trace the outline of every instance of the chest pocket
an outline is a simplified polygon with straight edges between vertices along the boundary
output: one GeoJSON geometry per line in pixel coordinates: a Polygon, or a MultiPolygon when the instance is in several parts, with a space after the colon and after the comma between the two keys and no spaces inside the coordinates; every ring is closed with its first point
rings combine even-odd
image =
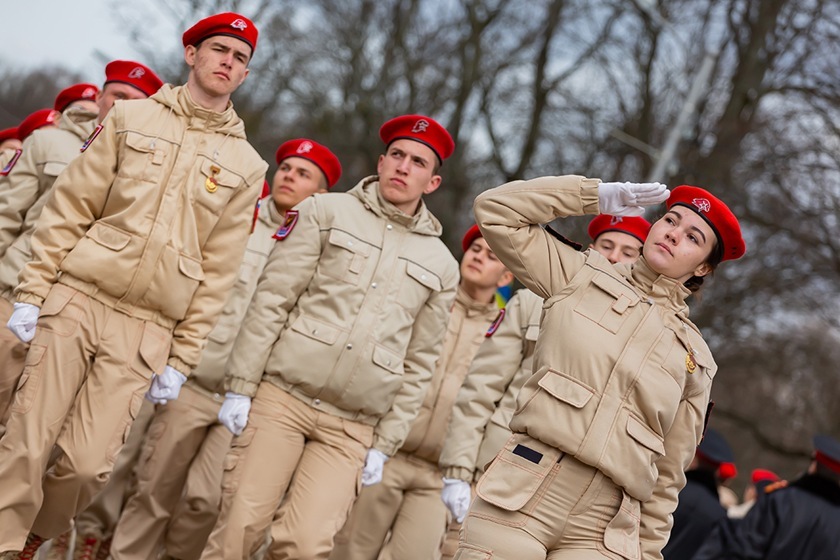
{"type": "Polygon", "coordinates": [[[412,261],[406,260],[401,258],[406,264],[405,275],[402,280],[397,303],[414,314],[418,312],[433,292],[439,292],[442,288],[442,283],[439,277],[432,271],[412,261]]]}
{"type": "Polygon", "coordinates": [[[239,175],[206,158],[200,158],[200,172],[195,179],[198,184],[194,185],[193,191],[196,201],[214,214],[219,215],[225,207],[242,180],[239,175]]]}
{"type": "Polygon", "coordinates": [[[127,131],[125,137],[126,151],[123,159],[120,163],[118,173],[122,176],[141,181],[157,183],[162,179],[164,169],[172,151],[172,147],[169,142],[160,138],[149,137],[136,132],[127,131]]]}
{"type": "Polygon", "coordinates": [[[331,277],[354,285],[358,285],[365,269],[371,252],[371,246],[358,238],[342,230],[334,229],[329,232],[328,243],[331,254],[325,262],[323,269],[324,274],[331,277]]]}
{"type": "Polygon", "coordinates": [[[67,164],[68,163],[52,161],[44,164],[43,173],[54,181],[57,176],[66,168],[67,164]]]}
{"type": "Polygon", "coordinates": [[[639,296],[629,287],[619,281],[604,274],[598,274],[592,280],[590,285],[586,287],[582,296],[575,308],[575,312],[593,321],[608,331],[614,334],[619,330],[632,310],[640,301],[639,296]]]}

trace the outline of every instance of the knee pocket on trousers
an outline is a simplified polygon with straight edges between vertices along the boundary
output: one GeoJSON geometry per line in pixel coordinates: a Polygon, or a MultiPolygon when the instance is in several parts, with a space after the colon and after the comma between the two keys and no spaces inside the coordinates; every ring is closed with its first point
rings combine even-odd
{"type": "Polygon", "coordinates": [[[244,457],[256,433],[256,428],[250,423],[239,436],[232,437],[230,448],[223,462],[222,490],[226,493],[232,493],[236,492],[242,475],[241,471],[243,466],[244,457]]]}
{"type": "Polygon", "coordinates": [[[493,558],[493,552],[489,550],[470,544],[461,544],[453,560],[489,560],[493,558]]]}
{"type": "Polygon", "coordinates": [[[114,435],[109,443],[106,453],[106,458],[111,466],[115,461],[117,456],[127,440],[132,426],[138,414],[144,398],[144,392],[135,392],[132,396],[129,402],[128,407],[121,421],[115,431],[114,435]]]}
{"type": "Polygon", "coordinates": [[[36,394],[41,382],[43,366],[43,359],[48,347],[38,344],[31,344],[26,356],[25,361],[24,368],[18,381],[12,406],[10,411],[20,413],[27,413],[31,408],[36,394]]]}

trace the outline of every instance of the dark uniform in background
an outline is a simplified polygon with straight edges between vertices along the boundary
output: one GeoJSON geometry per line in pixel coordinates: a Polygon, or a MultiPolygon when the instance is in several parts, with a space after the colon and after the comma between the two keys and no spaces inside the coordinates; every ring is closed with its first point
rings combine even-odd
{"type": "Polygon", "coordinates": [[[840,560],[840,442],[826,436],[816,436],[814,440],[814,458],[806,474],[789,484],[782,482],[767,487],[765,496],[759,500],[728,538],[722,540],[710,540],[694,555],[693,560],[738,560],[742,559],[771,560],[840,560]]]}
{"type": "Polygon", "coordinates": [[[713,429],[709,428],[697,449],[694,460],[686,473],[686,484],[679,494],[679,503],[673,515],[674,522],[669,541],[662,551],[665,560],[689,560],[712,532],[716,525],[726,519],[726,509],[720,504],[716,475],[716,471],[721,464],[734,462],[733,452],[723,436],[713,429]]]}

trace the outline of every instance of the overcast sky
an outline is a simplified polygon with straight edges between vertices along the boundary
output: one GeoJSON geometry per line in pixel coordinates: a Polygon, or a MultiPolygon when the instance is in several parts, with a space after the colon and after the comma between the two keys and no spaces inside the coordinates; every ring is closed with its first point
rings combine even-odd
{"type": "MultiPolygon", "coordinates": [[[[132,47],[126,36],[122,35],[112,14],[114,0],[11,0],[3,2],[1,19],[4,25],[1,34],[4,47],[0,51],[0,64],[17,68],[55,64],[80,72],[83,79],[97,83],[103,80],[103,66],[95,51],[100,50],[110,59],[128,58],[137,60],[140,56],[132,47]]],[[[143,4],[145,0],[133,0],[138,4],[143,4]]]]}

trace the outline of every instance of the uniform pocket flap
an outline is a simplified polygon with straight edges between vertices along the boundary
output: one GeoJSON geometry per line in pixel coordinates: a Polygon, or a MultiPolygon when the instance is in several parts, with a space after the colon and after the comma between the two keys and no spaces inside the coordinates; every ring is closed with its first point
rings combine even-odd
{"type": "Polygon", "coordinates": [[[537,491],[543,481],[561,456],[560,451],[539,441],[522,434],[515,434],[506,442],[505,446],[488,468],[485,476],[481,477],[476,488],[477,493],[481,498],[494,505],[508,511],[517,511],[524,507],[537,491]]]}
{"type": "Polygon", "coordinates": [[[632,415],[628,417],[627,431],[630,436],[645,447],[661,455],[665,454],[664,442],[662,438],[656,434],[642,422],[632,415]]]}
{"type": "Polygon", "coordinates": [[[525,339],[529,341],[535,341],[538,339],[539,331],[539,325],[528,325],[525,334],[525,339]]]}
{"type": "Polygon", "coordinates": [[[107,248],[117,251],[121,250],[127,246],[131,239],[131,235],[101,222],[97,222],[87,231],[85,235],[99,244],[107,248]]]}
{"type": "Polygon", "coordinates": [[[397,374],[402,374],[404,371],[403,358],[398,354],[381,346],[375,345],[373,352],[372,360],[374,363],[387,370],[397,374]]]}
{"type": "Polygon", "coordinates": [[[344,248],[354,253],[360,254],[364,256],[369,256],[371,246],[364,242],[344,231],[336,229],[331,229],[329,236],[329,242],[330,244],[344,248]]]}
{"type": "Polygon", "coordinates": [[[421,266],[411,261],[407,261],[406,268],[407,275],[426,287],[434,291],[441,291],[442,285],[440,278],[436,274],[421,266]]]}
{"type": "Polygon", "coordinates": [[[44,175],[52,177],[57,177],[66,167],[68,163],[60,162],[47,162],[44,166],[43,171],[44,175]]]}
{"type": "Polygon", "coordinates": [[[342,331],[337,327],[305,315],[300,315],[291,326],[292,330],[299,333],[329,345],[334,344],[342,331]]]}
{"type": "Polygon", "coordinates": [[[222,167],[210,160],[205,160],[201,166],[201,171],[204,176],[209,177],[213,177],[218,185],[230,188],[236,188],[242,181],[240,176],[222,167]]]}
{"type": "Polygon", "coordinates": [[[139,354],[151,371],[159,374],[163,372],[169,354],[171,338],[169,332],[153,323],[145,323],[142,337],[139,349],[139,354]]]}
{"type": "Polygon", "coordinates": [[[34,366],[40,363],[44,356],[47,348],[46,346],[37,344],[31,344],[25,358],[25,366],[34,366]]]}
{"type": "Polygon", "coordinates": [[[538,385],[559,400],[578,408],[584,407],[593,395],[593,391],[589,388],[576,380],[566,376],[561,373],[550,370],[539,380],[538,385]]]}
{"type": "Polygon", "coordinates": [[[179,269],[186,277],[199,281],[204,280],[205,277],[203,268],[200,262],[185,255],[181,254],[179,257],[179,269]]]}
{"type": "Polygon", "coordinates": [[[148,153],[152,153],[156,150],[153,145],[153,138],[139,133],[128,131],[125,136],[125,144],[137,151],[148,153]]]}
{"type": "Polygon", "coordinates": [[[612,296],[617,300],[613,307],[616,312],[622,313],[629,307],[634,306],[639,303],[640,297],[634,292],[617,280],[605,274],[596,274],[592,279],[592,283],[599,288],[612,296]]]}
{"type": "MultiPolygon", "coordinates": [[[[55,283],[52,288],[40,310],[39,317],[58,315],[72,298],[76,292],[71,288],[59,283],[55,283]]],[[[27,360],[32,351],[31,349],[27,355],[27,360]]]]}

